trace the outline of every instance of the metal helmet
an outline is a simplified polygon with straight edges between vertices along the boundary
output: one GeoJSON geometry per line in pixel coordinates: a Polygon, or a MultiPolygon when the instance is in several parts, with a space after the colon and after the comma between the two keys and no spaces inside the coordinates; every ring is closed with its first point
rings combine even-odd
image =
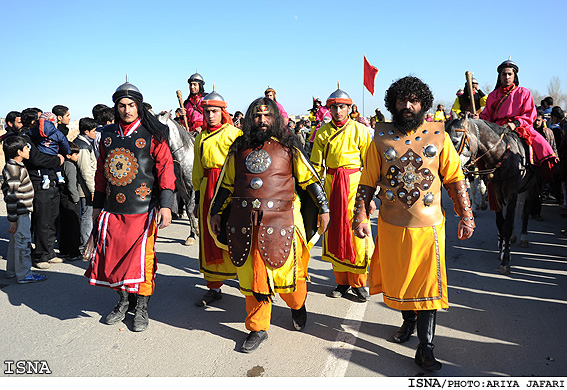
{"type": "Polygon", "coordinates": [[[126,82],[118,87],[112,97],[113,102],[115,103],[119,100],[125,97],[131,98],[135,98],[140,101],[143,101],[143,97],[139,89],[128,81],[128,75],[126,75],[126,82]]]}
{"type": "Polygon", "coordinates": [[[340,89],[340,84],[338,84],[338,88],[329,96],[325,104],[329,107],[334,104],[343,104],[352,105],[353,102],[349,95],[344,91],[340,89]]]}
{"type": "Polygon", "coordinates": [[[225,102],[224,98],[213,89],[213,91],[206,95],[203,99],[201,103],[202,106],[208,106],[225,108],[227,107],[227,103],[225,102]]]}
{"type": "Polygon", "coordinates": [[[509,59],[503,62],[498,66],[497,71],[500,75],[501,70],[505,68],[511,68],[515,71],[516,75],[519,71],[519,67],[509,58],[509,59]]]}
{"type": "Polygon", "coordinates": [[[188,83],[194,82],[198,82],[202,84],[203,86],[205,83],[204,78],[198,73],[198,69],[197,72],[190,76],[188,80],[188,83]]]}

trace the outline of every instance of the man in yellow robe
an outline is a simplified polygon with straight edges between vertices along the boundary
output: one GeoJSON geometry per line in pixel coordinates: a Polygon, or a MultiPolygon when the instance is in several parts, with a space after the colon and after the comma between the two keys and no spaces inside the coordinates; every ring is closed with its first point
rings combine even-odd
{"type": "Polygon", "coordinates": [[[306,283],[308,264],[310,257],[302,216],[300,212],[301,205],[295,190],[296,183],[310,194],[319,209],[318,224],[322,232],[326,229],[329,219],[328,204],[318,176],[301,150],[298,139],[287,130],[277,106],[271,99],[265,97],[255,100],[249,107],[243,122],[243,135],[234,142],[220,176],[210,213],[210,228],[221,246],[223,242],[236,266],[241,291],[246,297],[246,327],[250,332],[240,350],[245,353],[253,352],[266,339],[270,324],[272,296],[277,292],[291,309],[293,327],[297,330],[302,330],[306,323],[307,313],[305,304],[307,292],[306,283]]]}
{"type": "Polygon", "coordinates": [[[323,248],[322,259],[332,263],[337,287],[328,295],[335,298],[345,296],[348,290],[352,289],[359,301],[364,302],[370,299],[365,287],[367,283],[367,271],[374,246],[371,237],[357,238],[351,229],[355,196],[368,147],[373,140],[366,126],[349,118],[349,111],[352,101],[347,93],[339,88],[327,98],[326,106],[330,108],[332,120],[319,128],[315,136],[310,159],[319,176],[324,179],[325,191],[329,200],[331,215],[330,229],[323,235],[323,248]]]}
{"type": "Polygon", "coordinates": [[[214,91],[204,97],[201,103],[205,120],[202,131],[196,137],[194,150],[195,156],[192,176],[193,186],[196,192],[196,201],[195,214],[199,220],[199,269],[205,278],[208,290],[201,299],[196,302],[197,306],[204,306],[209,305],[213,302],[222,298],[221,288],[224,280],[236,278],[236,268],[231,262],[227,251],[222,249],[217,246],[209,231],[207,222],[211,202],[221,169],[224,163],[230,147],[236,138],[242,134],[241,130],[233,126],[231,118],[226,110],[227,104],[221,95],[214,91]]]}
{"type": "Polygon", "coordinates": [[[371,196],[379,185],[380,205],[378,223],[378,233],[369,273],[370,294],[383,293],[384,302],[390,307],[402,311],[403,324],[393,337],[395,342],[402,343],[409,340],[416,326],[420,343],[414,360],[420,367],[430,370],[440,370],[441,364],[433,356],[433,342],[436,310],[448,307],[447,284],[445,261],[445,216],[441,204],[441,184],[445,187],[454,204],[455,211],[461,218],[458,229],[458,237],[463,240],[472,236],[475,225],[459,157],[449,137],[444,131],[443,123],[423,121],[433,102],[433,96],[428,86],[417,78],[408,76],[393,83],[386,93],[385,101],[387,109],[393,114],[393,123],[377,123],[374,141],[368,150],[355,205],[353,229],[358,237],[371,237],[371,231],[366,219],[370,205],[371,196]]]}

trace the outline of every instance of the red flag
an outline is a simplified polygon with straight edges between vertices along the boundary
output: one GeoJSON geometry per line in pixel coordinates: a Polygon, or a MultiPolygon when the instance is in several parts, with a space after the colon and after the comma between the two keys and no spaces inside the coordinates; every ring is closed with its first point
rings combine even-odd
{"type": "Polygon", "coordinates": [[[375,67],[370,64],[365,56],[364,57],[364,85],[371,94],[374,95],[374,88],[375,78],[379,70],[375,67]]]}

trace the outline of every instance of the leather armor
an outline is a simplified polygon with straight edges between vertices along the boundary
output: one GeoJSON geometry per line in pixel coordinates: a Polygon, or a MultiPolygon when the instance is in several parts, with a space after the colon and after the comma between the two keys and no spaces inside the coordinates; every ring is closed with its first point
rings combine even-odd
{"type": "Polygon", "coordinates": [[[157,194],[153,169],[155,164],[150,152],[152,136],[141,124],[130,136],[122,137],[117,134],[116,125],[108,125],[101,136],[101,146],[107,155],[104,164],[104,175],[107,181],[106,196],[104,208],[109,212],[119,214],[140,214],[148,212],[155,206],[157,194]]]}
{"type": "MultiPolygon", "coordinates": [[[[374,139],[381,161],[381,168],[379,184],[380,190],[378,196],[382,204],[388,207],[381,207],[379,211],[382,219],[386,222],[393,225],[413,228],[430,226],[440,223],[443,219],[443,212],[441,206],[441,179],[439,175],[439,156],[443,148],[445,134],[443,124],[438,122],[426,122],[411,134],[406,134],[397,129],[390,123],[380,123],[376,125],[374,139]]],[[[366,193],[359,192],[359,199],[366,193]]],[[[358,206],[362,201],[356,201],[358,206]]]]}
{"type": "Polygon", "coordinates": [[[227,237],[229,252],[232,262],[238,267],[244,264],[251,250],[254,227],[258,228],[257,245],[261,257],[270,267],[277,268],[283,266],[288,258],[294,244],[294,234],[295,228],[293,215],[295,191],[292,157],[291,151],[272,139],[266,142],[261,149],[248,149],[237,152],[235,156],[235,165],[236,173],[230,213],[227,225],[227,237]]]}

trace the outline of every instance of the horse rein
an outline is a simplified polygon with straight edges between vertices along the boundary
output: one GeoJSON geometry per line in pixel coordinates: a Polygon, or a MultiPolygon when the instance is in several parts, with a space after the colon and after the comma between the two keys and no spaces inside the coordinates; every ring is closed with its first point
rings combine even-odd
{"type": "MultiPolygon", "coordinates": [[[[473,151],[469,135],[469,129],[468,127],[469,121],[467,120],[463,129],[455,129],[455,132],[464,132],[456,152],[458,153],[460,157],[467,146],[472,155],[471,157],[471,161],[463,167],[467,174],[471,174],[475,176],[488,175],[493,174],[509,156],[510,150],[510,146],[508,142],[506,142],[506,151],[504,157],[498,162],[494,168],[479,170],[470,170],[469,167],[474,167],[479,160],[480,160],[502,142],[507,133],[506,131],[502,133],[498,142],[497,142],[489,149],[484,153],[478,157],[475,157],[476,153],[473,151]]],[[[476,130],[477,148],[478,152],[478,141],[480,138],[479,129],[476,123],[472,122],[476,130]]]]}

